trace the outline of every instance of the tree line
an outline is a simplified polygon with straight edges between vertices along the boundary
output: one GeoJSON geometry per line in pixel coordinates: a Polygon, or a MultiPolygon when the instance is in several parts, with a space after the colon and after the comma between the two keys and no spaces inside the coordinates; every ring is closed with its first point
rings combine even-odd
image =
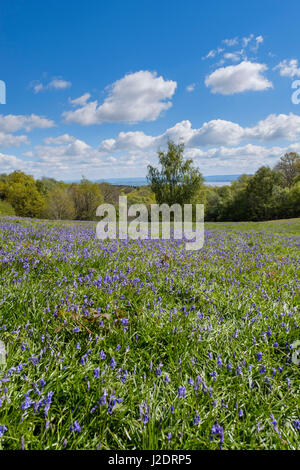
{"type": "Polygon", "coordinates": [[[293,152],[285,154],[273,168],[262,165],[253,176],[243,175],[229,185],[219,187],[205,185],[203,176],[190,159],[184,159],[184,144],[179,144],[169,141],[167,151],[158,151],[159,167],[148,166],[148,186],[139,187],[121,186],[92,182],[83,177],[79,183],[67,183],[51,178],[36,179],[21,171],[15,171],[9,174],[0,174],[0,215],[4,215],[63,220],[96,220],[96,208],[103,203],[118,205],[119,195],[127,195],[129,204],[145,204],[149,207],[152,203],[181,204],[204,204],[206,221],[255,221],[285,218],[300,217],[300,156],[293,152]]]}
{"type": "Polygon", "coordinates": [[[272,169],[267,166],[261,166],[253,176],[241,175],[237,181],[232,182],[230,186],[212,187],[203,184],[204,179],[199,170],[193,166],[193,161],[184,159],[184,145],[170,141],[166,152],[158,151],[159,168],[148,166],[148,179],[150,186],[156,197],[158,203],[179,204],[204,204],[205,210],[205,221],[245,221],[249,220],[258,221],[285,218],[300,217],[300,156],[294,152],[286,153],[272,169]]]}

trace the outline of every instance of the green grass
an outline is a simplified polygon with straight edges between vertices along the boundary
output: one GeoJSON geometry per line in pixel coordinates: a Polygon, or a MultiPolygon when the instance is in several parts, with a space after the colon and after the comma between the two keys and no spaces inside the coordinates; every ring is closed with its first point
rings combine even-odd
{"type": "Polygon", "coordinates": [[[155,241],[101,242],[95,239],[95,223],[41,221],[4,217],[0,221],[0,338],[7,346],[6,366],[0,366],[0,425],[7,427],[0,440],[2,449],[173,449],[217,449],[220,445],[220,434],[211,434],[217,422],[225,433],[222,449],[299,449],[300,389],[299,366],[293,362],[291,345],[299,338],[299,255],[300,219],[254,223],[206,223],[207,238],[201,251],[187,252],[183,243],[176,241],[155,241]],[[76,421],[81,431],[69,429],[76,421]],[[116,398],[122,400],[109,407],[116,398]]]}

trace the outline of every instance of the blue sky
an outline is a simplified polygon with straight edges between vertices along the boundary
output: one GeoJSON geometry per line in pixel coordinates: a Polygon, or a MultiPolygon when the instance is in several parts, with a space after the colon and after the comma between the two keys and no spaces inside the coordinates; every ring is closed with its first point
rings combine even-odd
{"type": "Polygon", "coordinates": [[[297,91],[300,85],[299,23],[300,5],[298,1],[265,0],[239,1],[160,0],[60,1],[2,0],[0,8],[0,48],[1,66],[0,79],[6,83],[6,104],[0,104],[0,173],[20,169],[39,177],[43,175],[69,180],[85,176],[92,179],[145,176],[148,163],[155,164],[157,149],[165,147],[168,138],[185,143],[185,155],[193,159],[204,175],[252,173],[263,164],[273,166],[286,151],[300,151],[300,106],[297,91]]]}

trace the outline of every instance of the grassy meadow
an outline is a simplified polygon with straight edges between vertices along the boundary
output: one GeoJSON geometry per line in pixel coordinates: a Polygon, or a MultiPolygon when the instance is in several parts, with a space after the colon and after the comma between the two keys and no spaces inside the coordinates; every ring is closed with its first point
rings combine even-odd
{"type": "Polygon", "coordinates": [[[0,366],[0,449],[177,449],[269,449],[300,449],[300,367],[293,359],[293,342],[300,340],[299,319],[299,275],[300,219],[251,223],[206,223],[204,247],[198,251],[186,251],[182,240],[100,241],[96,238],[95,223],[57,222],[9,217],[0,217],[0,339],[6,346],[6,363],[0,366]]]}

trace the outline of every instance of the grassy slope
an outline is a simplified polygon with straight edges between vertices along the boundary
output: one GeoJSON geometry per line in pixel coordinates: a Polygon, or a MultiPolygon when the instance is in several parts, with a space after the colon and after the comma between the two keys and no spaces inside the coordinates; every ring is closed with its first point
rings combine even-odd
{"type": "Polygon", "coordinates": [[[296,281],[299,270],[300,219],[259,223],[207,223],[208,237],[202,251],[187,253],[182,245],[168,242],[130,242],[122,247],[114,242],[102,244],[93,240],[94,223],[62,223],[2,218],[0,237],[0,336],[8,348],[7,366],[0,373],[0,424],[8,428],[0,439],[0,446],[6,449],[19,449],[22,445],[27,449],[165,449],[217,449],[223,434],[212,427],[218,422],[224,433],[223,449],[299,449],[299,367],[291,362],[291,344],[299,338],[299,287],[296,281]],[[69,429],[76,421],[80,425],[80,432],[69,429]],[[128,318],[128,328],[121,323],[128,318]]]}

